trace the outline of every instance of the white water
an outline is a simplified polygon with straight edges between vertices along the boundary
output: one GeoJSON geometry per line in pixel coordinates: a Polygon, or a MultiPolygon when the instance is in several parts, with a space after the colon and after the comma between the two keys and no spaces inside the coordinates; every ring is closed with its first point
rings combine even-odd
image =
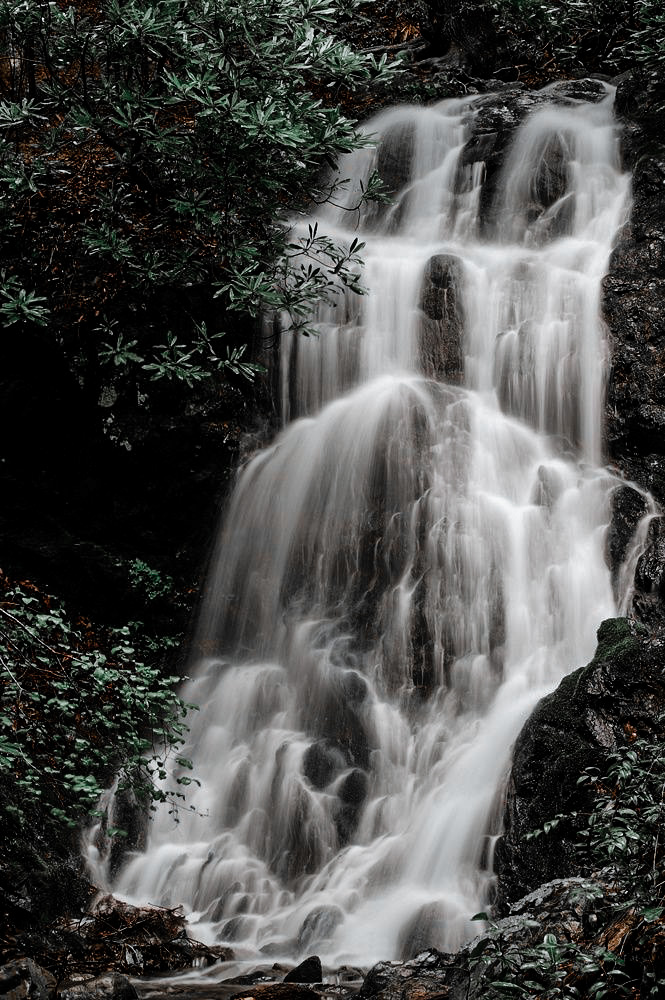
{"type": "Polygon", "coordinates": [[[383,160],[401,159],[405,182],[393,207],[356,213],[326,207],[319,227],[341,239],[366,239],[365,295],[320,308],[320,337],[282,343],[284,411],[294,421],[243,470],[228,509],[199,624],[197,661],[183,697],[202,708],[191,720],[191,753],[202,785],[189,796],[200,815],[157,816],[145,852],[130,859],[112,889],[134,901],[187,906],[197,936],[275,955],[320,954],[331,966],[395,957],[424,942],[451,949],[475,932],[469,917],[485,906],[491,889],[491,846],[499,829],[501,794],[515,737],[537,700],[594,653],[596,626],[616,611],[604,549],[612,476],[600,467],[605,350],[599,314],[600,283],[617,229],[626,217],[629,184],[619,169],[610,95],[598,104],[543,102],[515,137],[487,225],[480,207],[484,170],[463,157],[483,100],[448,101],[430,109],[402,108],[382,114],[370,126],[379,146],[348,158],[341,171],[357,182],[383,160]],[[453,299],[464,325],[458,386],[423,375],[423,330],[455,344],[442,316],[453,299]],[[426,319],[421,307],[429,261],[439,257],[439,320],[426,319]],[[547,192],[553,164],[559,188],[547,192]]]}

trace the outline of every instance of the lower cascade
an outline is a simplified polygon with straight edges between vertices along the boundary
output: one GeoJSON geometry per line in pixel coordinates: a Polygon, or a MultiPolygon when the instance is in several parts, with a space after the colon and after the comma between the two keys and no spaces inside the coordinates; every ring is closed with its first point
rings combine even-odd
{"type": "Polygon", "coordinates": [[[341,243],[363,240],[365,296],[342,292],[314,317],[319,336],[282,335],[280,354],[284,430],[242,470],[227,509],[204,600],[185,699],[201,707],[191,718],[190,749],[198,779],[177,824],[165,809],[154,818],[144,852],[129,855],[110,888],[132,902],[185,906],[198,938],[232,944],[238,954],[295,957],[317,951],[330,966],[411,956],[427,944],[451,951],[477,932],[470,918],[492,900],[493,846],[500,832],[502,797],[514,739],[539,698],[593,655],[598,623],[616,614],[626,595],[614,591],[604,548],[616,478],[602,466],[602,416],[606,356],[599,296],[614,238],[628,215],[630,183],[620,166],[611,86],[587,80],[584,101],[565,83],[530,96],[497,171],[484,165],[496,136],[486,125],[501,99],[497,94],[385,111],[366,126],[375,144],[343,159],[339,175],[350,180],[337,200],[306,221],[341,243]],[[375,169],[395,196],[389,203],[358,208],[358,193],[375,169]]]}

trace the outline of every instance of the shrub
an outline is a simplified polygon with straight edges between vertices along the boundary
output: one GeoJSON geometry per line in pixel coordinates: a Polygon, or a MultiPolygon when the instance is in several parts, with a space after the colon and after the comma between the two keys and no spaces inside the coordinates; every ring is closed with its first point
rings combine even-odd
{"type": "Polygon", "coordinates": [[[189,708],[174,692],[180,678],[163,673],[164,650],[176,643],[175,638],[154,640],[142,636],[142,626],[135,622],[120,628],[95,629],[84,619],[73,620],[56,598],[40,594],[32,585],[12,586],[3,578],[4,592],[0,599],[0,771],[5,789],[0,806],[0,826],[13,830],[38,814],[50,823],[72,827],[95,809],[101,794],[115,774],[119,774],[118,788],[131,790],[147,804],[166,801],[174,807],[184,798],[183,789],[192,781],[190,761],[180,754],[187,728],[184,720],[189,708]],[[167,758],[174,756],[181,772],[173,787],[164,786],[167,758]]]}
{"type": "Polygon", "coordinates": [[[553,72],[575,71],[616,73],[635,66],[641,66],[648,70],[656,70],[665,66],[665,17],[660,0],[490,0],[499,24],[518,50],[526,38],[538,53],[541,65],[553,72]]]}
{"type": "Polygon", "coordinates": [[[268,308],[290,315],[295,329],[304,327],[313,299],[332,294],[341,280],[357,288],[358,252],[312,233],[300,237],[289,225],[294,212],[331,197],[336,187],[323,180],[321,168],[366,141],[330,99],[331,89],[342,80],[347,87],[389,76],[385,63],[357,53],[333,36],[337,25],[357,4],[357,0],[70,0],[0,0],[0,126],[5,140],[0,151],[0,225],[4,239],[0,277],[0,323],[26,322],[53,331],[82,380],[139,383],[144,392],[153,380],[193,383],[222,371],[251,376],[257,368],[245,360],[243,343],[219,341],[235,327],[229,313],[253,316],[268,308]]]}

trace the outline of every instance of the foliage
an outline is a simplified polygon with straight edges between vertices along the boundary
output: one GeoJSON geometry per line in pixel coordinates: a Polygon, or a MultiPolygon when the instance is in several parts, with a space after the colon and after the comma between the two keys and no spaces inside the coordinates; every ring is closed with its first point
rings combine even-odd
{"type": "MultiPolygon", "coordinates": [[[[640,737],[630,725],[625,726],[628,740],[609,755],[604,775],[594,768],[587,769],[578,781],[593,793],[592,807],[579,834],[578,848],[583,866],[595,873],[584,888],[589,896],[604,897],[611,890],[605,904],[615,932],[612,936],[624,950],[628,939],[633,949],[647,956],[640,970],[642,996],[662,996],[665,980],[653,962],[654,946],[658,947],[661,919],[665,913],[665,845],[662,840],[665,817],[665,736],[662,731],[640,737]]],[[[492,977],[488,997],[514,996],[571,997],[635,996],[635,981],[623,957],[599,943],[559,941],[549,933],[540,945],[530,948],[504,940],[496,926],[473,953],[476,961],[487,967],[492,977]]],[[[579,818],[576,812],[570,816],[557,815],[528,836],[537,837],[553,833],[564,819],[579,818]]]]}
{"type": "Polygon", "coordinates": [[[588,769],[579,779],[580,783],[588,785],[594,793],[594,804],[588,819],[587,828],[581,831],[581,848],[586,851],[597,868],[610,865],[615,883],[620,890],[622,905],[636,905],[650,909],[663,906],[665,879],[665,845],[662,834],[665,820],[665,738],[662,732],[640,737],[633,732],[633,738],[610,755],[605,775],[600,775],[596,769],[588,769]]]}
{"type": "MultiPolygon", "coordinates": [[[[163,651],[177,642],[174,638],[157,641],[142,636],[143,628],[139,623],[98,631],[85,619],[72,620],[58,599],[40,594],[32,585],[11,586],[3,578],[4,590],[0,604],[0,767],[3,789],[0,823],[5,829],[25,823],[35,810],[57,824],[71,827],[95,808],[101,794],[115,772],[119,774],[118,789],[131,788],[139,798],[150,803],[183,799],[182,788],[191,782],[191,763],[180,754],[187,728],[184,721],[189,708],[174,693],[179,678],[163,674],[163,651]],[[182,772],[175,788],[163,788],[167,759],[173,755],[182,772]]],[[[147,567],[140,563],[134,567],[139,578],[145,578],[147,567]]]]}
{"type": "MultiPolygon", "coordinates": [[[[640,737],[629,724],[626,728],[629,739],[608,756],[605,774],[601,775],[597,768],[587,768],[578,780],[578,784],[587,786],[593,794],[593,803],[584,828],[579,831],[578,853],[585,865],[604,870],[615,886],[617,899],[621,906],[634,905],[652,907],[665,903],[665,844],[662,840],[662,831],[665,820],[665,733],[659,732],[640,737]]],[[[578,818],[578,812],[567,815],[558,814],[527,836],[533,839],[550,833],[564,820],[578,818]]]]}
{"type": "MultiPolygon", "coordinates": [[[[554,934],[546,933],[540,943],[528,947],[517,941],[505,940],[496,924],[484,938],[471,950],[470,959],[486,981],[483,996],[490,1000],[508,997],[537,997],[543,1000],[578,1000],[583,997],[599,1000],[606,996],[632,996],[622,958],[601,946],[585,946],[572,941],[560,941],[554,934]]],[[[539,927],[538,921],[526,920],[524,926],[539,927]]]]}
{"type": "Polygon", "coordinates": [[[357,288],[358,250],[296,231],[291,223],[294,213],[334,195],[335,185],[322,180],[322,167],[364,143],[352,122],[323,97],[341,80],[347,88],[390,76],[389,67],[335,39],[333,31],[359,0],[66,0],[0,0],[0,126],[5,140],[0,151],[0,226],[3,236],[0,323],[26,323],[48,328],[61,342],[79,376],[90,383],[129,381],[147,391],[146,382],[167,380],[189,385],[220,372],[252,377],[258,368],[245,360],[243,343],[233,342],[222,352],[218,341],[235,327],[230,313],[255,316],[265,308],[290,314],[295,329],[303,328],[312,299],[333,294],[341,281],[357,288]]]}
{"type": "Polygon", "coordinates": [[[637,65],[653,72],[665,66],[665,14],[660,0],[490,0],[502,30],[519,44],[527,38],[541,55],[541,63],[554,71],[584,70],[616,73],[637,65]]]}
{"type": "Polygon", "coordinates": [[[128,574],[130,583],[133,589],[141,594],[150,602],[160,598],[173,596],[175,592],[175,584],[173,578],[167,574],[163,574],[149,565],[143,560],[136,558],[128,563],[128,574]]]}

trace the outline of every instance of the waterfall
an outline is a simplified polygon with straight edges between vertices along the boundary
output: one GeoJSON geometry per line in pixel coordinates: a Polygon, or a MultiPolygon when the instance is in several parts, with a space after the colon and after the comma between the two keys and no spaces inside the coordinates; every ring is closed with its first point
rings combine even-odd
{"type": "Polygon", "coordinates": [[[241,471],[228,506],[198,625],[197,654],[183,697],[201,708],[191,719],[190,751],[201,786],[188,795],[197,812],[155,817],[145,851],[131,856],[112,888],[131,901],[186,906],[197,937],[230,943],[243,955],[295,956],[317,952],[330,964],[406,956],[425,943],[452,950],[476,931],[469,918],[492,898],[492,859],[512,744],[538,699],[594,654],[596,627],[617,610],[604,550],[611,492],[617,481],[602,465],[602,412],[606,350],[600,314],[600,287],[616,232],[626,218],[630,183],[619,167],[611,88],[598,82],[594,99],[581,102],[556,85],[532,98],[532,109],[511,137],[500,172],[486,170],[475,139],[484,112],[497,106],[497,95],[389,110],[367,125],[375,144],[348,156],[339,167],[347,189],[312,222],[339,242],[365,241],[364,296],[341,294],[316,312],[317,337],[283,335],[281,348],[284,430],[241,471]],[[357,207],[358,190],[375,168],[396,194],[390,204],[357,207]]]}

